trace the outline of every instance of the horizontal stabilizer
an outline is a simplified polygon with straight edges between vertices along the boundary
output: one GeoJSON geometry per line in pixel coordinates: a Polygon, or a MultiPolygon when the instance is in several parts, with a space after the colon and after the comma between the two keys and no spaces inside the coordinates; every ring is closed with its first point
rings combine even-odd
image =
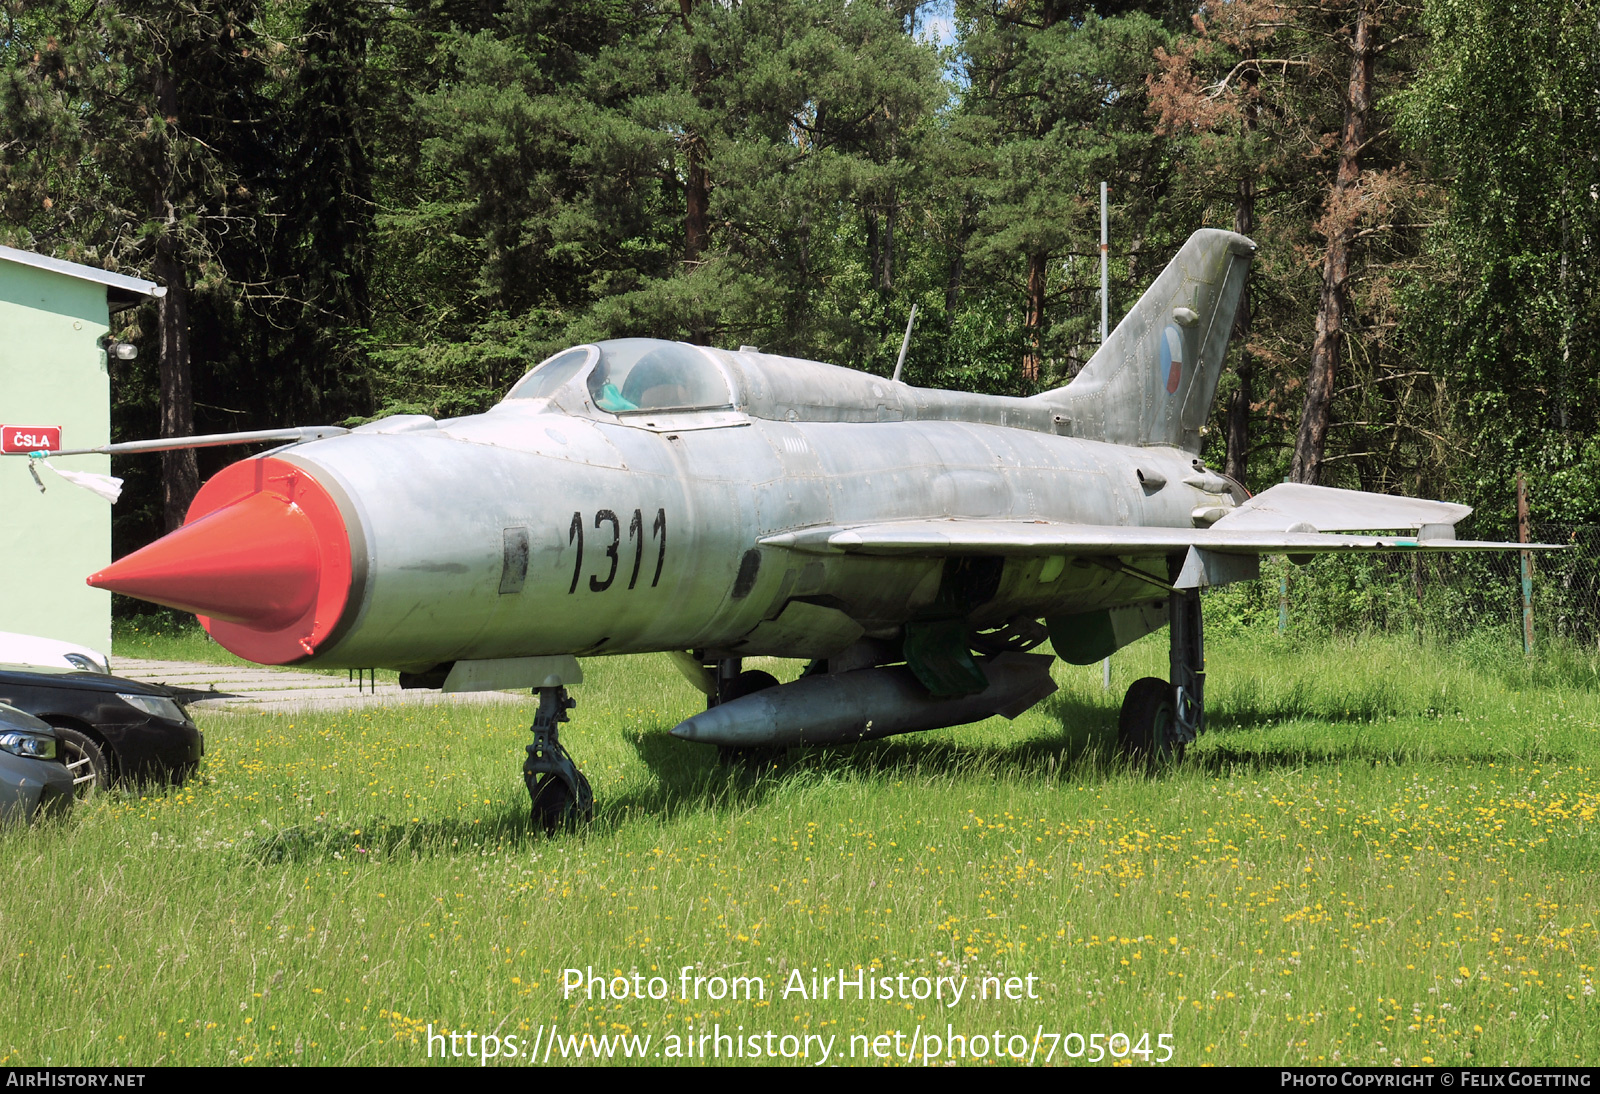
{"type": "Polygon", "coordinates": [[[929,519],[854,526],[826,526],[764,538],[763,545],[809,552],[904,556],[992,555],[1007,556],[1067,555],[1108,557],[1175,553],[1193,547],[1224,554],[1311,554],[1374,551],[1483,551],[1533,549],[1560,549],[1560,545],[1423,539],[1413,536],[1354,535],[1245,529],[1201,528],[1095,526],[1039,521],[929,519]]]}
{"type": "MultiPolygon", "coordinates": [[[[1286,531],[1295,526],[1309,526],[1319,532],[1370,531],[1393,529],[1418,529],[1430,526],[1452,526],[1472,512],[1470,507],[1444,502],[1285,482],[1255,495],[1211,526],[1216,531],[1286,531]]],[[[1447,535],[1424,538],[1452,538],[1447,535]]]]}

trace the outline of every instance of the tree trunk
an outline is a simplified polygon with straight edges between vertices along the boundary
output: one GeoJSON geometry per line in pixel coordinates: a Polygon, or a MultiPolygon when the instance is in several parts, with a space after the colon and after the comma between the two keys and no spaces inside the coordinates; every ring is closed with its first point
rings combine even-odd
{"type": "MultiPolygon", "coordinates": [[[[708,149],[704,134],[689,128],[684,135],[683,146],[686,158],[684,262],[687,267],[696,264],[709,246],[709,194],[711,185],[707,169],[708,149]]],[[[691,18],[695,0],[678,0],[685,30],[690,37],[690,89],[698,107],[705,108],[709,106],[706,100],[711,74],[710,58],[704,42],[695,40],[691,18]]],[[[710,345],[709,332],[699,320],[690,320],[689,340],[695,344],[710,345]]]]}
{"type": "Polygon", "coordinates": [[[1047,255],[1040,251],[1027,255],[1027,280],[1026,285],[1027,305],[1026,330],[1027,348],[1023,361],[1023,378],[1030,383],[1038,381],[1041,375],[1042,355],[1042,329],[1045,311],[1046,269],[1047,255]]]}
{"type": "Polygon", "coordinates": [[[1341,356],[1344,318],[1348,308],[1347,285],[1359,214],[1355,192],[1360,182],[1360,154],[1367,135],[1374,58],[1368,0],[1359,0],[1351,45],[1352,62],[1345,122],[1337,173],[1330,195],[1327,222],[1328,248],[1326,252],[1311,364],[1308,374],[1305,399],[1289,477],[1295,482],[1313,484],[1318,480],[1331,413],[1331,404],[1341,356]]]}
{"type": "MultiPolygon", "coordinates": [[[[1042,330],[1045,320],[1047,270],[1048,254],[1042,251],[1027,253],[1026,293],[1027,307],[1025,334],[1027,346],[1023,361],[1023,378],[1030,383],[1038,383],[1042,372],[1042,330]]],[[[1063,16],[1065,5],[1058,0],[1044,0],[1040,14],[1040,29],[1048,31],[1063,16]]],[[[1042,117],[1036,136],[1043,137],[1051,123],[1050,117],[1042,117]]]]}
{"type": "Polygon", "coordinates": [[[875,288],[877,287],[880,268],[880,226],[876,206],[867,202],[863,206],[867,268],[870,278],[875,288]]]}
{"type": "MultiPolygon", "coordinates": [[[[686,263],[694,263],[706,248],[709,226],[709,181],[705,164],[707,148],[703,136],[691,130],[684,133],[683,146],[686,157],[685,203],[686,210],[684,259],[686,263]]],[[[691,93],[699,106],[705,106],[704,98],[709,77],[709,58],[702,43],[692,40],[693,30],[691,19],[694,0],[679,0],[685,31],[691,36],[690,53],[691,93]]]]}
{"type": "Polygon", "coordinates": [[[951,260],[947,271],[945,301],[946,314],[953,330],[955,313],[962,295],[965,261],[965,251],[971,231],[969,212],[969,202],[963,202],[957,221],[951,260]]]}
{"type": "MultiPolygon", "coordinates": [[[[159,349],[159,409],[161,438],[193,436],[193,399],[190,364],[189,295],[185,271],[175,252],[175,242],[164,236],[158,244],[153,270],[156,280],[168,290],[158,303],[159,349]]],[[[200,484],[195,450],[187,449],[162,453],[163,522],[167,532],[179,527],[200,484]]]]}
{"type": "Polygon", "coordinates": [[[881,295],[885,298],[891,297],[894,290],[895,244],[896,211],[893,194],[884,212],[883,231],[879,243],[879,266],[878,288],[881,295]]]}
{"type": "MultiPolygon", "coordinates": [[[[1246,485],[1249,450],[1249,418],[1253,397],[1253,378],[1254,366],[1249,353],[1248,341],[1251,329],[1250,289],[1248,278],[1240,296],[1231,337],[1240,349],[1236,370],[1237,385],[1230,396],[1225,411],[1226,458],[1224,472],[1242,485],[1246,485]]],[[[1238,181],[1234,223],[1234,232],[1248,236],[1254,232],[1254,212],[1255,186],[1253,177],[1245,175],[1238,181]]]]}
{"type": "MultiPolygon", "coordinates": [[[[1247,278],[1241,293],[1231,338],[1240,349],[1235,372],[1238,385],[1230,396],[1225,410],[1226,474],[1248,489],[1249,419],[1253,398],[1253,381],[1254,365],[1250,356],[1248,342],[1251,331],[1251,311],[1250,284],[1247,278]]],[[[1234,224],[1234,232],[1247,236],[1254,234],[1255,179],[1248,167],[1237,182],[1234,224]]],[[[1245,105],[1241,122],[1242,135],[1248,155],[1248,138],[1256,123],[1257,109],[1254,94],[1259,75],[1252,66],[1243,76],[1245,105]]],[[[1254,60],[1254,50],[1246,55],[1254,60]]]]}
{"type": "Polygon", "coordinates": [[[883,299],[892,296],[894,288],[895,240],[896,211],[892,195],[886,202],[870,200],[862,204],[865,239],[867,268],[874,288],[883,299]]]}
{"type": "MultiPolygon", "coordinates": [[[[188,437],[194,433],[187,272],[179,254],[176,219],[171,198],[173,179],[173,152],[169,138],[163,137],[162,155],[158,158],[158,205],[164,207],[167,222],[156,243],[153,271],[156,281],[168,290],[158,303],[159,349],[159,401],[160,437],[188,437]]],[[[182,525],[189,505],[199,488],[197,458],[192,448],[162,453],[163,524],[168,532],[182,525]]],[[[157,74],[155,90],[158,107],[170,126],[176,124],[178,107],[175,77],[164,65],[157,74]]]]}
{"type": "Polygon", "coordinates": [[[687,148],[685,245],[684,258],[686,264],[693,264],[705,250],[709,232],[708,210],[709,202],[709,182],[704,163],[704,143],[696,136],[690,133],[686,139],[687,148]]]}

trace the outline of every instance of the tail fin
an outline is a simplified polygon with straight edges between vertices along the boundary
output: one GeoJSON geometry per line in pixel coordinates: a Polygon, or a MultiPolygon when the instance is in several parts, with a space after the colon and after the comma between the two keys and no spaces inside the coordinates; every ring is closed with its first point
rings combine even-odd
{"type": "Polygon", "coordinates": [[[1201,429],[1210,411],[1255,244],[1240,234],[1207,228],[1193,234],[1073,381],[1064,387],[1036,397],[1062,409],[1073,436],[1129,445],[1173,445],[1198,454],[1201,429]]]}

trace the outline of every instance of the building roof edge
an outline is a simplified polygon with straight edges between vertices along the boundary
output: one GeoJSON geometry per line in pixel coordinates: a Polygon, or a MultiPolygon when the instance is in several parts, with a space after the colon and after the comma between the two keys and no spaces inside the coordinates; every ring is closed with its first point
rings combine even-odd
{"type": "Polygon", "coordinates": [[[110,289],[155,298],[163,297],[168,289],[153,282],[107,271],[98,268],[53,258],[36,253],[0,245],[0,259],[104,285],[110,289]]]}

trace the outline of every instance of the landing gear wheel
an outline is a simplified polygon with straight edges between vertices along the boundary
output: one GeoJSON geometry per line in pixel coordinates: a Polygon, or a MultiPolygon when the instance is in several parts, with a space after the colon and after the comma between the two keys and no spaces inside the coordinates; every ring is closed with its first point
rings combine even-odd
{"type": "Polygon", "coordinates": [[[111,768],[100,745],[90,737],[78,730],[68,727],[56,726],[53,730],[58,741],[60,759],[73,775],[74,795],[78,798],[85,798],[97,790],[109,788],[111,781],[111,768]]]}
{"type": "Polygon", "coordinates": [[[558,774],[546,773],[528,778],[528,785],[531,801],[531,818],[549,834],[564,828],[573,828],[592,819],[592,791],[586,778],[578,771],[576,787],[570,785],[558,774]]]}
{"type": "Polygon", "coordinates": [[[1158,678],[1146,677],[1135,681],[1128,690],[1119,713],[1118,738],[1120,751],[1128,758],[1138,762],[1158,765],[1182,760],[1186,745],[1175,739],[1176,713],[1172,684],[1158,678]]]}
{"type": "MultiPolygon", "coordinates": [[[[718,746],[718,758],[720,763],[731,766],[735,765],[753,768],[763,768],[769,766],[785,753],[785,749],[773,747],[746,747],[718,746]]],[[[729,702],[779,685],[779,681],[770,673],[760,670],[749,670],[740,673],[728,687],[725,696],[719,701],[729,702]]]]}
{"type": "Polygon", "coordinates": [[[728,693],[722,701],[726,702],[741,698],[769,688],[779,686],[779,681],[770,673],[760,670],[749,670],[740,673],[728,689],[728,693]]]}
{"type": "Polygon", "coordinates": [[[569,720],[567,713],[575,704],[561,685],[534,689],[539,698],[539,710],[532,727],[533,743],[527,746],[527,759],[523,768],[524,781],[531,798],[531,820],[549,833],[587,823],[593,816],[593,797],[590,785],[559,741],[559,724],[569,720]]]}

